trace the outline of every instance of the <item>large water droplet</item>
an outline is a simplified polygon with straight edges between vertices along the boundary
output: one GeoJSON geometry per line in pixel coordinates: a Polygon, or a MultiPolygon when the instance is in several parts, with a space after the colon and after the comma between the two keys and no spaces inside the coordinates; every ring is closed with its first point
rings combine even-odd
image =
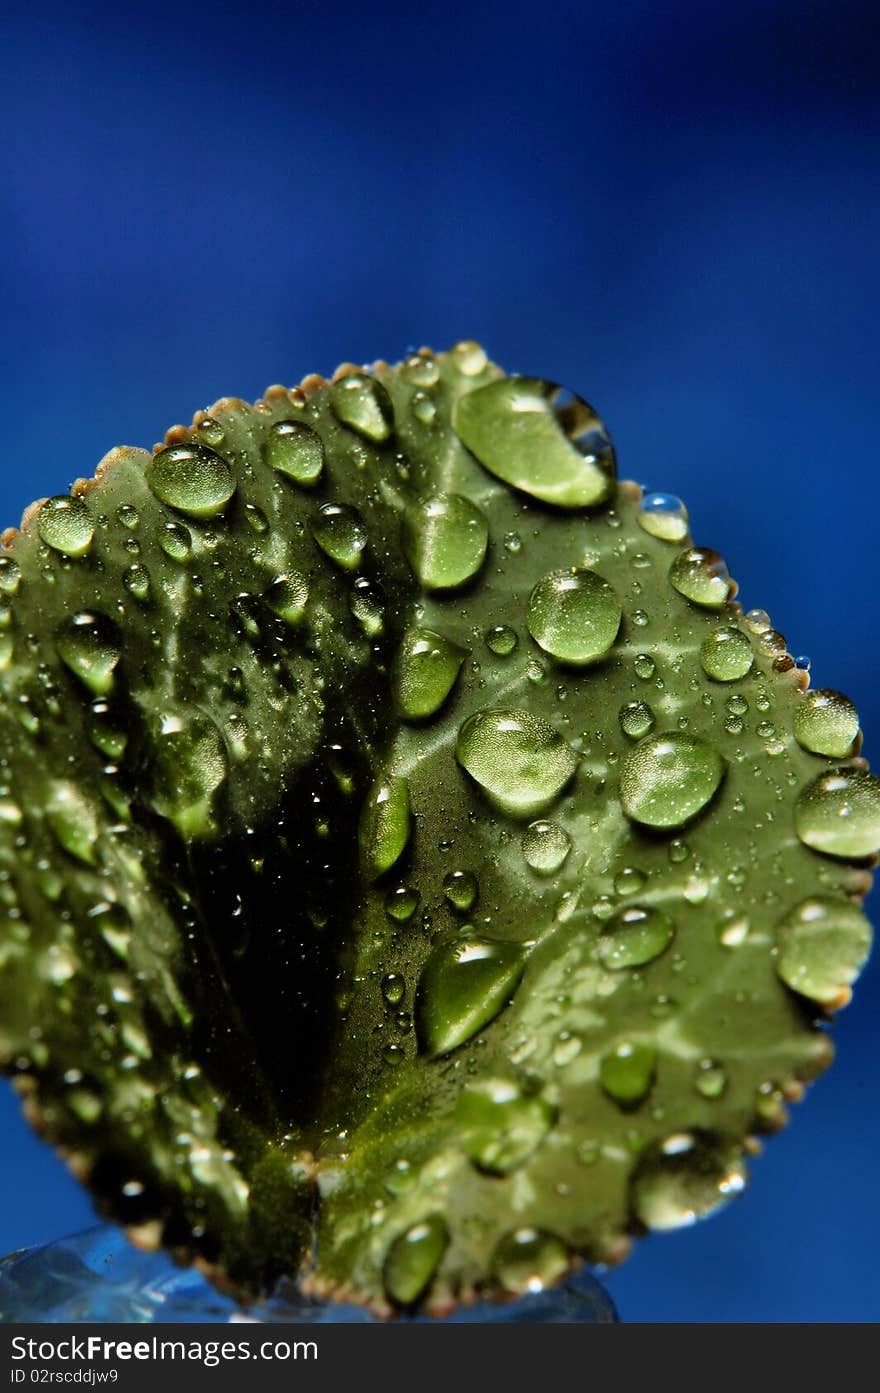
{"type": "Polygon", "coordinates": [[[228,774],[228,760],[223,739],[213,722],[201,712],[178,709],[164,711],[151,721],[152,749],[152,806],[158,814],[171,822],[185,839],[212,835],[216,829],[213,811],[214,801],[228,774]]]}
{"type": "Polygon", "coordinates": [[[325,462],[325,451],[321,437],[312,427],[301,421],[286,420],[275,423],[270,430],[266,446],[266,454],[269,465],[301,487],[312,487],[317,483],[323,471],[325,462]]]}
{"type": "Polygon", "coordinates": [[[857,978],[870,952],[872,937],[871,925],[859,908],[849,901],[823,896],[809,898],[790,911],[777,925],[775,968],[783,982],[800,994],[827,1007],[836,1008],[847,1004],[850,998],[850,986],[857,978]]]}
{"type": "Polygon", "coordinates": [[[232,471],[227,461],[208,446],[200,443],[186,443],[161,450],[150,459],[146,467],[147,483],[157,498],[168,506],[195,518],[202,519],[213,517],[223,510],[235,492],[236,485],[232,471]]]}
{"type": "Polygon", "coordinates": [[[523,837],[522,846],[524,858],[529,866],[540,874],[549,875],[559,870],[565,861],[571,849],[571,838],[565,830],[551,821],[539,820],[530,824],[523,837]]]}
{"type": "Polygon", "coordinates": [[[794,720],[794,734],[801,746],[810,752],[835,758],[845,758],[851,751],[859,731],[859,718],[855,705],[843,694],[835,690],[817,689],[806,692],[797,705],[794,720]]]}
{"type": "Polygon", "coordinates": [[[577,665],[592,663],[606,655],[616,639],[621,620],[621,607],[613,588],[601,577],[589,569],[557,570],[538,581],[531,594],[527,612],[527,625],[530,633],[540,647],[561,661],[577,665]]]}
{"type": "Polygon", "coordinates": [[[392,405],[386,389],[379,383],[365,374],[353,373],[340,378],[332,384],[330,391],[330,406],[338,420],[372,442],[379,443],[386,441],[393,432],[394,416],[392,405]]]}
{"type": "Polygon", "coordinates": [[[365,875],[375,880],[392,868],[403,854],[409,839],[411,827],[410,797],[408,783],[404,778],[391,776],[378,778],[372,786],[363,805],[359,827],[359,839],[362,865],[365,875]]]}
{"type": "Polygon", "coordinates": [[[402,538],[405,554],[423,587],[433,591],[459,588],[473,578],[483,565],[488,542],[488,523],[484,513],[473,503],[462,495],[438,493],[423,498],[404,514],[402,538]]]}
{"type": "Polygon", "coordinates": [[[616,1102],[624,1108],[637,1107],[647,1095],[653,1083],[656,1065],[656,1050],[650,1045],[636,1043],[622,1042],[600,1059],[599,1078],[603,1090],[616,1102]]]}
{"type": "Polygon", "coordinates": [[[640,739],[651,732],[655,725],[655,717],[652,709],[645,701],[635,701],[626,704],[620,708],[619,715],[620,726],[624,733],[632,739],[640,739]]]}
{"type": "Polygon", "coordinates": [[[356,570],[369,540],[362,517],[356,509],[348,505],[327,503],[323,505],[313,526],[313,536],[324,553],[341,568],[347,570],[356,570]]]}
{"type": "Polygon", "coordinates": [[[513,817],[529,818],[545,810],[559,796],[577,769],[578,759],[574,751],[552,725],[526,711],[489,709],[472,715],[460,728],[455,753],[460,764],[480,786],[493,804],[513,817]]]}
{"type": "Polygon", "coordinates": [[[395,658],[392,681],[397,708],[404,719],[414,721],[426,719],[436,713],[447,699],[456,681],[468,650],[430,629],[414,627],[405,631],[395,658]]]}
{"type": "Polygon", "coordinates": [[[644,965],[654,960],[664,952],[672,940],[675,930],[673,922],[665,913],[651,906],[630,905],[616,913],[604,924],[597,943],[597,953],[604,966],[612,971],[644,965]]]}
{"type": "Polygon", "coordinates": [[[688,822],[704,809],[717,792],[725,773],[725,761],[707,742],[679,732],[649,736],[642,740],[626,757],[620,775],[620,796],[624,811],[632,820],[654,828],[677,828],[688,822]]]}
{"type": "Polygon", "coordinates": [[[556,1235],[531,1227],[522,1227],[502,1237],[493,1256],[492,1269],[495,1279],[504,1290],[514,1294],[537,1293],[554,1284],[568,1271],[570,1264],[569,1254],[563,1242],[556,1235]]]}
{"type": "Polygon", "coordinates": [[[76,558],[82,557],[89,551],[94,535],[94,525],[88,507],[82,498],[63,495],[48,499],[41,507],[38,517],[38,533],[44,543],[62,554],[76,558]]]}
{"type": "Polygon", "coordinates": [[[299,572],[276,577],[264,593],[264,598],[268,607],[279,617],[292,627],[300,625],[305,617],[309,594],[308,582],[299,572]]]}
{"type": "Polygon", "coordinates": [[[705,636],[700,649],[701,665],[708,676],[716,681],[727,682],[739,680],[751,670],[753,659],[751,645],[747,636],[739,629],[729,626],[723,626],[711,631],[705,636]]]}
{"type": "Polygon", "coordinates": [[[105,696],[111,691],[114,681],[114,671],[122,655],[122,643],[120,633],[113,621],[101,613],[88,611],[76,614],[63,621],[56,632],[56,646],[60,657],[73,674],[96,696],[105,696]]]}
{"type": "Polygon", "coordinates": [[[442,941],[435,946],[425,965],[416,994],[417,1027],[422,1048],[431,1056],[438,1056],[454,1050],[486,1026],[506,1005],[519,984],[525,965],[524,952],[518,944],[487,940],[465,933],[460,937],[442,941]]]}
{"type": "Polygon", "coordinates": [[[414,1304],[423,1295],[441,1263],[449,1242],[449,1236],[445,1220],[437,1213],[412,1225],[394,1240],[385,1261],[383,1273],[384,1285],[389,1298],[398,1305],[407,1306],[414,1304]]]}
{"type": "Polygon", "coordinates": [[[65,781],[56,781],[50,787],[46,801],[46,815],[51,828],[60,845],[72,856],[83,863],[91,865],[96,862],[95,849],[98,838],[98,823],[94,807],[77,786],[65,781]]]}
{"type": "Polygon", "coordinates": [[[731,1144],[725,1144],[706,1133],[682,1132],[671,1135],[661,1142],[650,1146],[643,1153],[632,1175],[630,1197],[634,1216],[650,1230],[667,1231],[690,1225],[716,1211],[745,1188],[746,1172],[740,1151],[731,1144]]]}
{"type": "Polygon", "coordinates": [[[526,494],[563,509],[593,508],[609,500],[615,489],[615,459],[610,440],[600,419],[586,402],[554,384],[537,379],[515,376],[491,383],[461,397],[455,407],[454,428],[465,445],[489,472],[526,494]]]}
{"type": "Polygon", "coordinates": [[[817,851],[840,858],[857,859],[871,856],[880,850],[880,780],[862,769],[847,766],[822,773],[801,791],[795,807],[795,827],[797,834],[806,845],[817,851]]]}
{"type": "Polygon", "coordinates": [[[498,1175],[508,1174],[527,1159],[542,1141],[554,1122],[556,1110],[542,1095],[508,1079],[490,1078],[467,1084],[458,1098],[455,1111],[455,1125],[463,1148],[471,1161],[481,1170],[498,1175]]]}
{"type": "Polygon", "coordinates": [[[704,608],[719,609],[728,601],[731,590],[729,571],[722,557],[710,549],[693,547],[684,550],[674,559],[669,574],[670,583],[677,591],[692,602],[704,608]]]}
{"type": "Polygon", "coordinates": [[[664,541],[673,542],[681,541],[686,536],[688,528],[688,512],[680,498],[670,494],[656,492],[644,495],[637,516],[638,524],[649,534],[664,541]]]}

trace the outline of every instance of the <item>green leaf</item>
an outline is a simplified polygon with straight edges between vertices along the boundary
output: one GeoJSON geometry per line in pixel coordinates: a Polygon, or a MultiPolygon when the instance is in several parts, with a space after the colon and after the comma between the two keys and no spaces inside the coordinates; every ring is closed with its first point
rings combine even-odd
{"type": "Polygon", "coordinates": [[[860,905],[880,843],[880,786],[859,758],[858,714],[837,691],[811,692],[764,614],[742,615],[722,558],[690,542],[684,505],[617,481],[610,437],[590,406],[541,379],[506,377],[469,342],[450,351],[270,390],[256,406],[225,399],[154,451],[113,450],[91,481],[30,510],[0,555],[0,1052],[35,1122],[62,1150],[111,1216],[250,1294],[299,1269],[308,1286],[386,1311],[527,1290],[559,1279],[576,1260],[617,1261],[635,1233],[687,1224],[740,1191],[755,1134],[781,1125],[786,1105],[830,1061],[826,1012],[845,1003],[871,943],[860,905]]]}

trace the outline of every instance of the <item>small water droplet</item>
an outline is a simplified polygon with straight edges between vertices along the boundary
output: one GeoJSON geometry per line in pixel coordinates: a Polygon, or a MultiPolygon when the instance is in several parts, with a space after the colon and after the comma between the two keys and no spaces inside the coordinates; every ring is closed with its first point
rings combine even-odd
{"type": "Polygon", "coordinates": [[[202,419],[198,427],[199,434],[207,445],[217,449],[225,440],[225,430],[221,423],[213,417],[207,416],[202,419]]]}
{"type": "Polygon", "coordinates": [[[379,777],[373,784],[363,805],[359,828],[359,837],[362,867],[369,879],[377,879],[393,867],[406,849],[411,829],[411,814],[408,782],[404,778],[392,776],[379,777]]]}
{"type": "Polygon", "coordinates": [[[485,635],[485,642],[488,648],[497,656],[506,657],[512,654],[518,645],[518,638],[515,630],[508,625],[498,625],[488,630],[485,635]]]}
{"type": "Polygon", "coordinates": [[[495,1251],[492,1264],[493,1275],[502,1289],[513,1294],[537,1293],[555,1284],[569,1270],[570,1258],[565,1245],[559,1238],[548,1232],[530,1227],[520,1227],[502,1238],[495,1251]]]}
{"type": "Polygon", "coordinates": [[[350,373],[335,381],[330,388],[330,406],[333,413],[340,422],[373,443],[381,443],[389,439],[394,429],[394,415],[391,401],[385,388],[379,382],[365,374],[350,373]]]}
{"type": "Polygon", "coordinates": [[[369,639],[379,637],[384,633],[385,610],[385,596],[378,583],[366,577],[359,577],[355,580],[350,600],[350,607],[352,613],[369,639]]]}
{"type": "Polygon", "coordinates": [[[723,607],[730,595],[731,587],[729,571],[722,557],[710,549],[693,547],[684,550],[675,558],[670,569],[669,578],[673,588],[693,603],[705,608],[716,609],[723,607]]]}
{"type": "Polygon", "coordinates": [[[80,558],[89,551],[94,537],[94,522],[85,501],[79,497],[61,495],[49,499],[42,505],[38,517],[38,534],[46,545],[66,556],[80,558]]]}
{"type": "Polygon", "coordinates": [[[717,929],[718,942],[724,947],[730,949],[739,947],[746,942],[750,928],[750,922],[748,916],[730,910],[722,920],[717,929]]]}
{"type": "Polygon", "coordinates": [[[859,719],[857,709],[846,696],[835,690],[818,689],[805,692],[797,705],[794,718],[794,734],[800,745],[811,753],[842,759],[850,754],[859,732],[859,719]]]}
{"type": "Polygon", "coordinates": [[[13,595],[18,592],[21,580],[21,568],[15,559],[7,555],[0,555],[0,591],[6,594],[13,595]]]}
{"type": "Polygon", "coordinates": [[[270,610],[292,627],[300,625],[305,617],[309,595],[308,581],[300,574],[296,572],[278,576],[271,582],[264,594],[265,602],[270,610]]]}
{"type": "Polygon", "coordinates": [[[632,820],[653,828],[679,828],[703,810],[717,793],[725,774],[725,763],[721,756],[704,741],[680,732],[647,736],[625,757],[620,776],[620,796],[624,811],[632,820]]]}
{"type": "Polygon", "coordinates": [[[600,1058],[599,1077],[602,1088],[616,1103],[625,1108],[636,1107],[642,1102],[649,1092],[653,1083],[656,1066],[656,1051],[651,1045],[623,1042],[600,1058]]]}
{"type": "Polygon", "coordinates": [[[751,646],[747,636],[740,630],[731,626],[723,626],[708,633],[701,644],[700,659],[704,671],[713,681],[728,682],[738,680],[747,675],[752,666],[753,658],[751,646]]]}
{"type": "Polygon", "coordinates": [[[436,384],[439,379],[440,373],[438,363],[432,355],[422,354],[413,354],[406,359],[401,369],[402,375],[407,382],[419,387],[430,387],[436,384]]]}
{"type": "Polygon", "coordinates": [[[404,998],[406,985],[405,980],[401,975],[394,973],[386,975],[382,980],[381,989],[385,1002],[390,1005],[398,1005],[404,998]]]}
{"type": "Polygon", "coordinates": [[[171,522],[166,522],[160,536],[160,543],[165,554],[174,560],[183,563],[190,559],[192,551],[192,538],[188,529],[179,523],[171,522]]]}
{"type": "Polygon", "coordinates": [[[478,893],[478,882],[476,876],[470,871],[458,869],[445,874],[443,885],[445,897],[452,907],[461,913],[467,913],[472,909],[476,901],[478,893]]]}
{"type": "Polygon", "coordinates": [[[552,725],[526,711],[504,710],[486,710],[470,716],[460,728],[456,749],[457,760],[479,785],[493,804],[513,817],[528,818],[545,810],[559,795],[572,778],[579,762],[576,753],[552,725]]]}
{"type": "Polygon", "coordinates": [[[429,425],[435,420],[437,413],[437,407],[433,400],[424,392],[416,392],[412,399],[412,413],[424,425],[429,425]]]}
{"type": "Polygon", "coordinates": [[[356,570],[369,540],[361,515],[354,508],[344,504],[323,504],[312,529],[315,540],[325,554],[343,570],[356,570]]]}
{"type": "Polygon", "coordinates": [[[518,944],[486,940],[465,931],[462,936],[438,943],[432,951],[424,967],[416,995],[416,1016],[419,1038],[424,1052],[436,1057],[456,1049],[485,1027],[505,1007],[517,988],[525,968],[525,956],[518,944]]]}
{"type": "Polygon", "coordinates": [[[597,954],[604,967],[614,971],[645,965],[653,961],[667,949],[675,934],[675,927],[671,919],[662,911],[650,906],[631,905],[617,911],[605,924],[597,942],[597,954]]]}
{"type": "Polygon", "coordinates": [[[386,914],[395,922],[404,923],[412,919],[419,904],[419,893],[408,886],[400,885],[390,890],[385,897],[384,906],[386,914]]]}
{"type": "Polygon", "coordinates": [[[150,459],[146,467],[147,483],[156,497],[168,506],[198,519],[214,517],[224,509],[235,492],[236,485],[232,471],[227,461],[208,446],[193,442],[172,446],[161,450],[150,459]]]}
{"type": "Polygon", "coordinates": [[[528,630],[539,646],[558,660],[575,665],[591,664],[608,654],[617,636],[622,616],[621,606],[613,589],[602,577],[587,568],[555,571],[538,581],[530,596],[527,613],[528,630]]]}
{"type": "Polygon", "coordinates": [[[395,1239],[384,1262],[383,1277],[386,1292],[391,1300],[401,1306],[413,1305],[424,1294],[441,1263],[449,1243],[449,1235],[445,1220],[438,1214],[433,1214],[412,1225],[395,1239]]]}
{"type": "Polygon", "coordinates": [[[74,615],[63,621],[56,632],[56,646],[60,657],[72,673],[96,696],[105,696],[111,691],[114,681],[114,671],[122,655],[122,643],[119,631],[113,621],[101,613],[86,611],[74,615]]]}
{"type": "Polygon", "coordinates": [[[678,542],[685,538],[688,528],[688,515],[687,510],[681,499],[671,494],[655,492],[644,495],[637,516],[638,524],[652,536],[668,542],[678,542]]]}
{"type": "Polygon", "coordinates": [[[477,574],[484,562],[488,541],[488,523],[484,513],[473,503],[462,495],[437,493],[421,499],[405,513],[403,525],[403,545],[408,560],[422,585],[430,591],[455,589],[465,584],[477,574]]]}
{"type": "Polygon", "coordinates": [[[459,1095],[455,1110],[456,1131],[465,1152],[478,1169],[496,1175],[506,1175],[518,1167],[535,1151],[554,1123],[556,1110],[541,1094],[510,1079],[491,1078],[467,1084],[459,1095]]]}
{"type": "Polygon", "coordinates": [[[707,1057],[700,1060],[696,1068],[694,1080],[696,1090],[706,1099],[715,1100],[722,1096],[727,1086],[727,1077],[723,1069],[712,1059],[707,1057]]]}
{"type": "Polygon", "coordinates": [[[845,859],[859,859],[872,856],[880,850],[880,780],[866,771],[851,766],[823,772],[801,791],[795,807],[795,831],[804,844],[827,855],[845,859]]]}
{"type": "Polygon", "coordinates": [[[599,417],[584,400],[551,383],[533,378],[512,376],[486,385],[459,398],[454,409],[454,428],[462,441],[490,473],[528,495],[564,509],[594,508],[610,500],[615,488],[615,459],[610,439],[599,417]]]}
{"type": "Polygon", "coordinates": [[[650,654],[640,653],[634,658],[634,668],[637,676],[642,680],[648,681],[656,675],[656,665],[655,661],[650,654]]]}
{"type": "Polygon", "coordinates": [[[860,909],[850,901],[817,895],[805,900],[786,914],[777,926],[775,966],[779,976],[791,989],[808,998],[832,1009],[848,1004],[851,984],[856,980],[870,952],[872,939],[871,925],[860,909]]]}
{"type": "Polygon", "coordinates": [[[320,478],[325,464],[325,450],[320,434],[303,421],[285,420],[275,423],[271,428],[266,445],[266,458],[271,468],[282,474],[301,487],[309,488],[314,486],[320,478]]]}
{"type": "Polygon", "coordinates": [[[123,583],[127,591],[139,602],[145,602],[150,598],[151,582],[150,573],[144,565],[137,563],[132,563],[123,574],[123,583]]]}

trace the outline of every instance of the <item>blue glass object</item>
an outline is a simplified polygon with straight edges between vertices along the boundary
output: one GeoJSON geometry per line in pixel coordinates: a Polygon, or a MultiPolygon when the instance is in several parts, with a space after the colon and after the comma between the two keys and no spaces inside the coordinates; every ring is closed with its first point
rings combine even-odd
{"type": "MultiPolygon", "coordinates": [[[[0,1321],[7,1323],[49,1322],[290,1323],[373,1323],[373,1317],[361,1307],[314,1301],[298,1292],[293,1282],[282,1280],[270,1298],[245,1309],[215,1289],[195,1268],[178,1268],[166,1253],[145,1253],[131,1246],[120,1229],[104,1224],[54,1243],[15,1252],[0,1261],[0,1321]]],[[[532,1294],[506,1305],[484,1304],[462,1309],[447,1319],[451,1323],[613,1323],[618,1319],[611,1298],[592,1274],[581,1273],[559,1288],[532,1294]]],[[[415,1322],[424,1322],[426,1317],[412,1317],[415,1322]]]]}

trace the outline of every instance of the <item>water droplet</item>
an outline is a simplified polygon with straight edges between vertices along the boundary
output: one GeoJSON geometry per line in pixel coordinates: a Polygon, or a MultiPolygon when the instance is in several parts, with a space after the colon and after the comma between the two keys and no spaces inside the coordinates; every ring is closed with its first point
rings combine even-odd
{"type": "Polygon", "coordinates": [[[722,1096],[727,1086],[727,1078],[723,1069],[712,1058],[704,1058],[699,1061],[695,1073],[695,1088],[705,1099],[714,1100],[722,1096]]]}
{"type": "Polygon", "coordinates": [[[665,493],[656,492],[644,495],[637,516],[638,523],[646,532],[655,537],[668,542],[679,542],[686,536],[688,528],[688,515],[686,507],[678,497],[665,493]]]}
{"type": "Polygon", "coordinates": [[[446,701],[455,683],[467,653],[466,649],[430,629],[414,627],[404,633],[394,661],[392,680],[395,698],[399,712],[405,720],[418,721],[434,715],[446,701]]]}
{"type": "Polygon", "coordinates": [[[419,896],[418,892],[409,887],[402,885],[391,889],[385,897],[384,906],[386,914],[397,923],[407,923],[413,916],[419,904],[419,896]]]}
{"type": "Polygon", "coordinates": [[[802,842],[813,849],[828,855],[846,859],[857,859],[872,856],[880,850],[880,781],[874,775],[855,767],[847,766],[822,773],[801,791],[795,807],[795,829],[802,842]]]}
{"type": "Polygon", "coordinates": [[[110,759],[116,761],[122,757],[128,742],[128,732],[107,701],[98,699],[90,706],[86,724],[87,733],[92,744],[110,759]]]}
{"type": "Polygon", "coordinates": [[[312,530],[315,540],[326,555],[344,570],[356,570],[369,540],[367,532],[360,514],[354,508],[347,505],[330,503],[322,505],[312,530]]]}
{"type": "Polygon", "coordinates": [[[456,344],[450,352],[450,358],[455,368],[463,375],[467,377],[475,377],[484,371],[488,362],[487,356],[483,348],[476,342],[464,340],[456,344]]]}
{"type": "Polygon", "coordinates": [[[221,423],[212,417],[207,416],[202,419],[198,427],[199,434],[206,443],[215,449],[221,445],[225,438],[225,430],[221,423]]]}
{"type": "Polygon", "coordinates": [[[655,716],[650,706],[643,701],[634,701],[621,707],[619,713],[619,721],[621,728],[626,735],[633,739],[640,739],[651,732],[655,725],[655,716]]]}
{"type": "Polygon", "coordinates": [[[716,1211],[745,1188],[746,1173],[741,1154],[732,1144],[724,1143],[707,1133],[683,1132],[670,1135],[662,1142],[650,1145],[640,1157],[631,1179],[631,1205],[636,1218],[650,1230],[667,1231],[690,1225],[716,1211]]]}
{"type": "Polygon", "coordinates": [[[408,844],[411,828],[411,817],[409,787],[405,778],[391,776],[378,778],[372,786],[363,805],[359,828],[359,839],[363,871],[371,880],[378,878],[392,868],[400,858],[408,844]]]}
{"type": "Polygon", "coordinates": [[[162,449],[150,459],[146,467],[147,483],[156,497],[168,506],[198,519],[212,518],[224,509],[235,492],[236,484],[231,468],[225,459],[207,446],[199,443],[186,443],[162,449]]]}
{"type": "Polygon", "coordinates": [[[377,638],[384,633],[385,605],[385,596],[378,584],[367,577],[359,577],[355,580],[350,600],[350,607],[352,613],[368,638],[377,638]]]}
{"type": "Polygon", "coordinates": [[[19,588],[21,580],[21,568],[15,559],[7,555],[0,555],[0,591],[6,594],[16,594],[19,588]]]}
{"type": "Polygon", "coordinates": [[[600,1058],[599,1077],[602,1088],[615,1102],[626,1108],[637,1106],[647,1095],[653,1083],[656,1066],[656,1051],[651,1045],[623,1042],[600,1058]]]}
{"type": "Polygon", "coordinates": [[[437,408],[433,400],[426,394],[422,392],[416,392],[412,399],[412,411],[417,420],[425,425],[429,425],[435,420],[437,413],[437,408]]]}
{"type": "Polygon", "coordinates": [[[565,830],[552,822],[541,819],[530,824],[523,837],[522,844],[523,855],[528,865],[539,874],[551,874],[559,870],[565,861],[571,849],[571,838],[565,830]]]}
{"type": "Polygon", "coordinates": [[[383,1272],[385,1290],[392,1301],[401,1306],[413,1305],[424,1294],[440,1265],[449,1243],[449,1236],[445,1220],[437,1213],[412,1225],[394,1240],[385,1261],[383,1272]]]}
{"type": "Polygon", "coordinates": [[[330,408],[338,420],[372,442],[379,443],[386,441],[393,434],[394,416],[392,405],[386,389],[377,381],[364,374],[352,373],[344,376],[333,383],[330,389],[330,408]]]}
{"type": "Polygon", "coordinates": [[[655,676],[656,670],[656,665],[655,661],[650,654],[641,653],[636,655],[634,662],[634,668],[637,676],[642,680],[648,681],[655,676]]]}
{"type": "Polygon", "coordinates": [[[712,679],[723,682],[735,681],[745,676],[751,670],[753,659],[751,645],[746,635],[735,627],[725,626],[711,631],[705,636],[700,649],[700,660],[704,671],[712,679]]]}
{"type": "Polygon", "coordinates": [[[656,959],[667,949],[676,931],[672,920],[663,912],[650,906],[631,905],[619,910],[605,924],[597,942],[597,954],[604,967],[614,971],[644,965],[656,959]]]}
{"type": "Polygon", "coordinates": [[[438,363],[433,356],[422,354],[413,354],[406,359],[402,367],[401,372],[405,380],[415,386],[428,387],[435,385],[439,379],[440,373],[438,363]]]}
{"type": "Polygon", "coordinates": [[[127,591],[139,602],[144,602],[149,599],[151,587],[151,578],[148,570],[143,564],[134,563],[126,569],[123,575],[123,583],[127,591]]]}
{"type": "Polygon", "coordinates": [[[472,872],[458,869],[450,872],[444,877],[443,886],[446,898],[452,907],[461,913],[468,913],[475,904],[478,893],[478,885],[477,878],[472,872]]]}
{"type": "Polygon", "coordinates": [[[507,657],[514,652],[518,644],[518,638],[515,630],[506,625],[498,625],[488,630],[485,635],[485,642],[487,646],[496,656],[507,657]]]}
{"type": "Polygon", "coordinates": [[[859,719],[857,709],[846,696],[836,690],[819,689],[806,692],[797,704],[794,720],[794,734],[800,745],[811,753],[837,758],[846,757],[851,751],[859,732],[859,719]]]}
{"type": "Polygon", "coordinates": [[[536,1149],[555,1121],[555,1108],[535,1090],[529,1091],[511,1079],[491,1078],[467,1084],[458,1097],[455,1112],[455,1123],[458,1137],[465,1152],[476,1167],[491,1174],[506,1175],[523,1163],[536,1149]]]}
{"type": "Polygon", "coordinates": [[[587,568],[555,571],[538,581],[530,596],[527,613],[527,627],[540,647],[560,661],[577,665],[592,663],[606,655],[616,639],[622,616],[621,606],[613,589],[602,577],[587,568]]]}
{"type": "Polygon", "coordinates": [[[293,628],[301,624],[305,616],[309,595],[308,581],[300,574],[296,572],[276,577],[265,591],[264,598],[269,609],[293,628]]]}
{"type": "Polygon", "coordinates": [[[183,563],[189,560],[192,552],[192,540],[190,532],[183,525],[173,522],[166,522],[160,537],[160,543],[164,552],[173,560],[183,563]]]}
{"type": "Polygon", "coordinates": [[[439,942],[432,951],[425,965],[416,994],[416,1013],[418,1033],[422,1048],[431,1056],[446,1054],[463,1044],[486,1026],[506,1005],[518,986],[525,967],[525,958],[520,945],[482,939],[465,932],[463,936],[439,942]]]}
{"type": "Polygon", "coordinates": [[[458,588],[474,577],[482,567],[488,543],[488,523],[483,511],[462,495],[437,493],[423,498],[405,513],[403,525],[403,545],[408,560],[422,585],[432,591],[458,588]]]}
{"type": "Polygon", "coordinates": [[[637,867],[628,866],[623,868],[614,876],[614,889],[616,894],[622,897],[637,893],[643,888],[646,882],[646,875],[637,867]]]}
{"type": "Polygon", "coordinates": [[[270,430],[266,446],[266,455],[269,465],[299,486],[308,488],[315,485],[323,472],[325,461],[325,452],[322,438],[312,427],[301,421],[285,420],[274,424],[270,430]]]}
{"type": "Polygon", "coordinates": [[[63,554],[75,558],[83,557],[90,549],[94,534],[94,524],[87,505],[82,498],[63,495],[48,499],[41,507],[38,517],[38,534],[46,545],[63,554]]]}
{"type": "Polygon", "coordinates": [[[849,988],[859,975],[871,949],[872,933],[871,925],[860,909],[850,901],[823,896],[806,899],[786,915],[777,926],[775,967],[781,980],[798,993],[831,1009],[846,1005],[850,997],[849,988]]]}
{"type": "Polygon", "coordinates": [[[386,1003],[390,1005],[397,1005],[402,1001],[405,994],[405,980],[401,975],[393,973],[385,976],[382,981],[381,986],[382,995],[386,1003]]]}
{"type": "Polygon", "coordinates": [[[740,947],[747,939],[750,929],[750,922],[748,916],[730,911],[719,924],[717,931],[718,939],[721,946],[730,949],[740,947]]]}
{"type": "Polygon", "coordinates": [[[703,741],[680,732],[649,736],[642,740],[626,757],[620,774],[620,796],[624,811],[632,820],[653,828],[679,828],[704,809],[719,789],[725,773],[725,762],[713,748],[703,741]]]}
{"type": "Polygon", "coordinates": [[[546,809],[559,795],[572,778],[578,763],[577,755],[554,727],[542,719],[524,711],[490,709],[472,715],[460,728],[456,749],[457,759],[495,806],[514,817],[530,818],[546,809]]]}
{"type": "Polygon", "coordinates": [[[528,495],[563,509],[594,508],[610,500],[615,488],[615,460],[612,446],[602,421],[584,400],[551,383],[532,378],[514,376],[480,387],[457,400],[453,426],[462,441],[490,473],[528,495]]]}
{"type": "Polygon", "coordinates": [[[670,583],[679,593],[692,602],[704,608],[719,609],[728,601],[731,590],[729,571],[722,557],[710,549],[693,547],[684,550],[673,561],[669,574],[670,583]]]}
{"type": "Polygon", "coordinates": [[[568,1271],[570,1264],[569,1254],[563,1242],[551,1233],[531,1227],[521,1227],[503,1237],[496,1248],[492,1264],[493,1276],[504,1290],[513,1294],[537,1293],[554,1284],[568,1271]]]}
{"type": "Polygon", "coordinates": [[[95,808],[75,784],[57,780],[50,787],[46,801],[46,817],[58,842],[66,852],[83,863],[93,865],[96,859],[95,851],[99,830],[95,808]]]}
{"type": "Polygon", "coordinates": [[[151,800],[154,810],[173,824],[185,839],[211,835],[216,829],[213,813],[214,801],[228,774],[228,762],[223,739],[213,722],[201,712],[178,709],[158,713],[151,722],[152,747],[151,800]]]}
{"type": "Polygon", "coordinates": [[[73,674],[96,696],[105,696],[111,691],[114,681],[114,671],[122,655],[122,641],[116,625],[106,616],[97,612],[80,612],[63,621],[56,632],[56,646],[60,657],[73,674]]]}

